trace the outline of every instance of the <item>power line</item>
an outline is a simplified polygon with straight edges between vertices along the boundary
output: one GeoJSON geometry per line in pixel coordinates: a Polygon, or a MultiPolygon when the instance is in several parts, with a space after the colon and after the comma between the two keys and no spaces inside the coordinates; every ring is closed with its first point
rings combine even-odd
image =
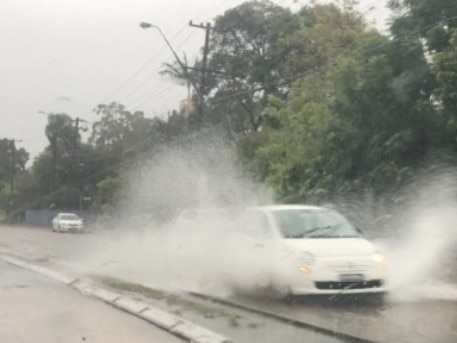
{"type": "MultiPolygon", "coordinates": [[[[133,104],[142,103],[145,98],[150,96],[151,93],[155,94],[154,92],[158,91],[161,92],[163,88],[161,82],[157,82],[145,92],[141,93],[141,95],[136,97],[133,101],[133,104]]],[[[138,90],[148,83],[153,75],[154,74],[159,72],[160,68],[157,68],[146,76],[140,84],[138,84],[134,91],[129,94],[124,101],[128,100],[130,98],[138,94],[138,90]]],[[[178,45],[178,49],[190,39],[195,33],[195,31],[191,31],[178,45]]],[[[166,88],[170,88],[170,84],[169,86],[166,88]]]]}
{"type": "Polygon", "coordinates": [[[175,85],[170,83],[164,87],[148,97],[147,97],[137,104],[137,108],[139,108],[143,106],[148,106],[154,102],[152,101],[154,101],[159,98],[163,96],[162,95],[170,90],[170,89],[175,87],[175,85]]]}
{"type": "Polygon", "coordinates": [[[129,103],[133,104],[137,104],[143,102],[144,99],[148,97],[152,96],[158,92],[162,91],[164,87],[176,86],[176,84],[169,82],[163,82],[159,81],[152,84],[152,87],[147,88],[144,92],[140,93],[141,94],[137,96],[129,103]]]}
{"type": "MultiPolygon", "coordinates": [[[[145,101],[150,103],[150,97],[155,98],[158,93],[162,94],[165,89],[169,90],[172,85],[167,85],[163,88],[163,83],[159,81],[150,88],[136,97],[133,101],[134,106],[138,104],[144,104],[145,101]]],[[[143,81],[136,87],[134,91],[129,94],[125,100],[127,100],[138,93],[138,90],[142,88],[146,84],[150,81],[150,77],[155,73],[159,73],[160,69],[159,67],[152,72],[148,74],[143,81]]],[[[178,46],[178,49],[192,37],[196,32],[191,30],[189,34],[182,40],[178,46]]]]}
{"type": "Polygon", "coordinates": [[[209,12],[214,12],[215,9],[219,10],[220,9],[223,7],[225,7],[226,8],[229,3],[236,2],[240,0],[222,0],[215,6],[208,8],[203,11],[198,15],[191,20],[197,20],[197,19],[202,17],[205,14],[209,12]]]}
{"type": "Polygon", "coordinates": [[[375,7],[373,6],[380,2],[382,2],[386,3],[386,0],[378,0],[374,1],[366,5],[359,8],[358,7],[358,11],[360,11],[360,12],[367,8],[371,10],[371,9],[375,7]]]}
{"type": "Polygon", "coordinates": [[[395,37],[391,40],[387,42],[366,50],[363,52],[370,52],[379,48],[380,48],[384,47],[393,42],[403,40],[403,39],[408,37],[413,36],[422,32],[428,30],[448,21],[457,20],[457,16],[453,16],[453,17],[446,18],[429,25],[423,27],[418,29],[415,31],[399,36],[395,37]]]}
{"type": "MultiPolygon", "coordinates": [[[[165,46],[161,49],[144,64],[135,72],[129,77],[118,87],[116,89],[106,96],[105,95],[104,99],[100,102],[103,103],[110,99],[111,97],[122,89],[134,79],[153,62],[166,48],[165,46]]],[[[172,41],[179,35],[187,28],[187,25],[185,25],[172,37],[172,41]]]]}
{"type": "MultiPolygon", "coordinates": [[[[101,102],[102,104],[108,100],[114,95],[124,88],[134,79],[144,71],[165,49],[164,46],[159,52],[152,57],[135,72],[128,78],[118,87],[105,97],[101,102]]],[[[227,1],[221,1],[219,4],[203,11],[192,20],[195,20],[202,16],[207,12],[217,8],[221,8],[222,3],[224,3],[224,7],[228,6],[227,5],[227,1]]],[[[133,92],[128,94],[127,99],[136,93],[136,91],[140,89],[143,85],[147,83],[148,79],[146,79],[138,85],[133,92]]],[[[172,42],[177,36],[183,32],[186,27],[185,25],[171,38],[172,42]]],[[[183,44],[187,39],[189,39],[193,32],[184,40],[183,44]]],[[[234,2],[233,0],[228,2],[234,2]]],[[[148,74],[151,75],[152,73],[148,74]]]]}
{"type": "Polygon", "coordinates": [[[119,91],[122,89],[137,76],[151,64],[155,59],[157,57],[165,50],[165,46],[156,54],[152,57],[134,73],[127,79],[117,88],[104,98],[101,102],[102,103],[106,102],[108,100],[119,91]]]}
{"type": "MultiPolygon", "coordinates": [[[[385,43],[363,50],[362,53],[365,53],[379,49],[388,45],[395,41],[398,41],[411,36],[417,34],[434,27],[442,23],[453,20],[457,19],[457,15],[456,17],[452,17],[444,19],[430,25],[428,25],[417,30],[394,38],[385,43]]],[[[136,105],[139,106],[143,105],[146,103],[149,104],[159,96],[163,94],[164,91],[168,90],[172,86],[167,86],[161,89],[159,88],[153,88],[156,89],[160,89],[157,93],[152,96],[152,98],[148,98],[146,101],[141,101],[136,105]]],[[[244,91],[242,91],[228,96],[235,96],[258,91],[263,90],[268,87],[272,85],[268,85],[244,91]]],[[[149,93],[145,93],[137,99],[137,101],[145,97],[149,93]]],[[[306,74],[301,74],[293,78],[294,80],[305,75],[306,74]]],[[[217,101],[223,100],[225,98],[219,98],[217,101]]],[[[278,84],[280,85],[285,81],[282,81],[278,84]]],[[[286,84],[291,81],[287,81],[286,84]]]]}
{"type": "MultiPolygon", "coordinates": [[[[301,73],[287,80],[284,80],[271,83],[251,89],[231,94],[214,100],[212,103],[219,102],[236,96],[241,95],[247,94],[264,90],[272,86],[276,86],[287,85],[296,80],[311,73],[308,71],[307,72],[301,73]]],[[[406,38],[437,26],[445,22],[453,20],[457,20],[457,16],[453,16],[439,21],[421,28],[415,31],[395,38],[387,42],[371,48],[361,51],[362,54],[373,51],[386,46],[391,43],[406,38]]],[[[317,71],[321,71],[325,68],[320,67],[311,71],[312,74],[317,71]]],[[[331,64],[334,65],[335,63],[331,64]]]]}
{"type": "MultiPolygon", "coordinates": [[[[160,71],[161,67],[158,68],[148,74],[140,84],[130,93],[126,96],[125,100],[127,100],[137,93],[137,91],[151,79],[148,78],[152,77],[152,75],[157,73],[160,71]]],[[[178,49],[189,39],[195,34],[195,31],[191,31],[189,34],[184,40],[178,47],[178,49]]],[[[158,88],[156,86],[156,84],[154,88],[158,88]]]]}
{"type": "Polygon", "coordinates": [[[189,26],[197,28],[204,29],[205,31],[205,39],[203,51],[202,68],[200,74],[198,98],[198,102],[197,104],[198,108],[197,113],[198,111],[198,119],[200,122],[203,120],[204,102],[204,97],[206,85],[207,62],[208,58],[209,50],[209,43],[212,27],[210,22],[206,23],[206,25],[198,25],[194,24],[190,20],[189,26]]]}

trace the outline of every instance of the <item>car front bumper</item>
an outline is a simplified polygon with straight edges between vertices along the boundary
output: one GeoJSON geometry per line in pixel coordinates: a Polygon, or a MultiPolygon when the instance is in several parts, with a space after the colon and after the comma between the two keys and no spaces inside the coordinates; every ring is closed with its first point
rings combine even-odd
{"type": "MultiPolygon", "coordinates": [[[[369,287],[357,287],[351,288],[350,284],[338,287],[331,289],[320,289],[314,285],[310,285],[309,287],[303,287],[291,286],[290,293],[294,295],[332,295],[339,294],[343,295],[348,294],[378,294],[387,293],[387,288],[383,285],[376,287],[367,286],[369,287]]],[[[381,281],[382,280],[369,280],[365,282],[369,283],[368,284],[381,281]]]]}
{"type": "Polygon", "coordinates": [[[385,265],[381,265],[366,257],[360,258],[334,258],[322,259],[314,265],[307,268],[303,268],[297,267],[295,271],[289,275],[289,289],[292,294],[301,295],[321,295],[344,294],[368,294],[387,293],[386,280],[386,270],[385,265]]]}
{"type": "Polygon", "coordinates": [[[79,232],[84,230],[84,226],[69,226],[64,225],[60,226],[60,231],[64,232],[68,232],[72,231],[79,232]]]}

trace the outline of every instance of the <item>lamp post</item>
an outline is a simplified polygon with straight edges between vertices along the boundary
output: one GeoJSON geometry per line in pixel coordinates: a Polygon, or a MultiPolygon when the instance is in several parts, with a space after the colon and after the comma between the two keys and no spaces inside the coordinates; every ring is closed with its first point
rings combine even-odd
{"type": "Polygon", "coordinates": [[[173,54],[176,60],[180,66],[182,70],[190,82],[196,93],[197,93],[198,99],[199,114],[201,119],[203,112],[203,95],[199,87],[195,83],[189,75],[188,68],[181,60],[163,32],[159,26],[149,23],[145,22],[141,22],[139,26],[144,29],[153,28],[157,30],[160,34],[173,54]]]}

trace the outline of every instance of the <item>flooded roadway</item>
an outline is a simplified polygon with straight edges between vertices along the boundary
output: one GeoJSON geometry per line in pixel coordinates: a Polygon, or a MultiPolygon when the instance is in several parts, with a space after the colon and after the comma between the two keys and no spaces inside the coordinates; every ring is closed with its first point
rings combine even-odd
{"type": "MultiPolygon", "coordinates": [[[[394,342],[417,343],[424,342],[453,343],[457,342],[457,301],[433,299],[419,301],[389,302],[384,307],[344,304],[333,305],[319,303],[299,302],[292,304],[272,300],[234,297],[224,299],[236,304],[298,323],[302,322],[312,326],[323,327],[368,341],[379,342],[394,342]]],[[[0,251],[24,256],[42,263],[68,268],[76,265],[86,251],[106,240],[112,239],[112,233],[94,233],[83,235],[64,235],[54,234],[49,230],[37,229],[0,227],[0,251]]],[[[275,326],[273,317],[253,317],[240,310],[233,310],[235,321],[225,327],[211,315],[199,314],[175,303],[173,310],[183,313],[192,319],[211,323],[222,330],[245,332],[238,341],[252,342],[255,336],[259,342],[277,342],[279,337],[285,338],[284,342],[302,342],[305,334],[290,327],[281,331],[281,326],[275,326]],[[244,330],[237,325],[243,322],[244,315],[244,330]]],[[[162,306],[170,306],[165,300],[151,299],[162,306]]],[[[321,341],[318,333],[313,333],[312,343],[321,341]]],[[[125,277],[132,281],[133,274],[125,277]]],[[[436,298],[445,298],[438,294],[436,298]]]]}

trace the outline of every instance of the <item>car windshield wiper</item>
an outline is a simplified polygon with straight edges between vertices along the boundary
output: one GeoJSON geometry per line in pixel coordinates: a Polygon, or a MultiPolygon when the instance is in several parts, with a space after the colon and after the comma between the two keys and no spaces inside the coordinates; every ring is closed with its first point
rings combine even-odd
{"type": "Polygon", "coordinates": [[[332,227],[334,226],[327,225],[329,226],[317,227],[316,227],[307,232],[302,235],[302,237],[312,237],[312,234],[318,232],[321,234],[326,231],[334,228],[332,227]]]}
{"type": "MultiPolygon", "coordinates": [[[[318,233],[322,234],[322,231],[326,231],[333,228],[333,226],[326,226],[322,227],[316,227],[306,232],[297,234],[293,234],[287,235],[287,238],[298,239],[306,237],[310,237],[313,233],[320,232],[318,233]]],[[[318,237],[313,235],[312,237],[318,237]]]]}

